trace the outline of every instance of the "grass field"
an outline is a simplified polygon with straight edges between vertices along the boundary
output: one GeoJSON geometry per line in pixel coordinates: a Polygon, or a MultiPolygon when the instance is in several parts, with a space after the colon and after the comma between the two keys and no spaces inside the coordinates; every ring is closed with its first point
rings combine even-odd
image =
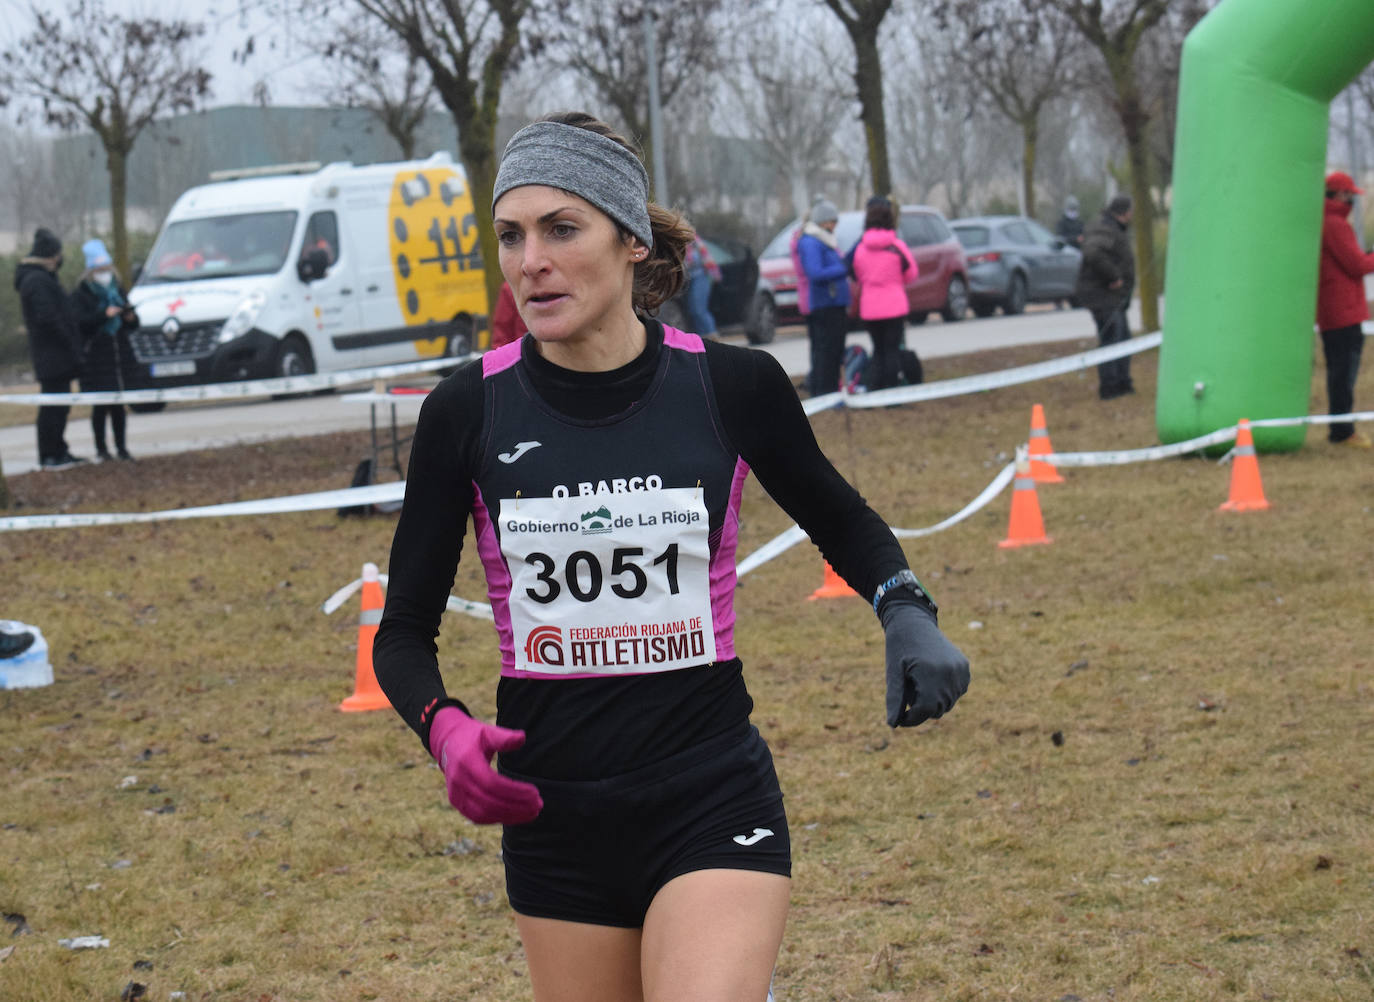
{"type": "MultiPolygon", "coordinates": [[[[1223,999],[1351,1002],[1374,998],[1374,619],[1371,603],[1374,455],[1328,446],[1319,427],[1299,453],[1259,458],[1271,511],[1224,514],[1229,468],[1197,459],[1065,472],[1067,482],[1038,491],[1052,545],[1003,551],[1010,492],[954,530],[906,544],[913,565],[939,598],[944,630],[972,659],[973,685],[951,716],[898,734],[883,727],[882,636],[861,600],[806,601],[823,574],[815,549],[801,545],[744,578],[737,597],[745,672],[787,796],[795,853],[793,908],[775,980],[779,1002],[868,999],[1165,1002],[1223,999]]],[[[189,1001],[515,1000],[529,997],[521,951],[504,898],[497,830],[472,826],[446,806],[440,774],[393,713],[340,714],[352,684],[356,605],[325,618],[319,604],[370,560],[385,566],[393,520],[322,513],[7,535],[0,539],[0,615],[40,624],[53,645],[54,686],[0,693],[0,913],[0,999],[33,1002],[115,999],[134,981],[160,1002],[181,991],[189,1001]],[[109,938],[109,948],[71,953],[57,940],[92,933],[109,938]]],[[[813,423],[830,456],[894,526],[925,527],[965,506],[1025,440],[1031,404],[1044,403],[1054,446],[1063,451],[1142,447],[1153,442],[1154,354],[1135,360],[1137,397],[1099,403],[1094,374],[880,412],[822,413],[813,423]]],[[[345,486],[366,436],[339,435],[10,479],[22,512],[154,509],[345,486]]],[[[489,623],[451,615],[439,643],[447,684],[481,715],[493,712],[496,648],[489,623]]],[[[1024,363],[1075,350],[1066,345],[929,361],[931,380],[1024,363]]],[[[754,483],[743,506],[742,555],[788,526],[754,483]]],[[[464,561],[456,593],[484,597],[473,563],[464,561]]],[[[1368,375],[1355,399],[1374,400],[1368,375]]]]}

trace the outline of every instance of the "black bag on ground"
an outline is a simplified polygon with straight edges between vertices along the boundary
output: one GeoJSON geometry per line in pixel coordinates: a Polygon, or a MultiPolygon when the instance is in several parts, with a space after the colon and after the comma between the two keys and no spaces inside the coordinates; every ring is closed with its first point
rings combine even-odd
{"type": "Polygon", "coordinates": [[[909,385],[919,384],[923,382],[923,368],[918,356],[913,350],[902,347],[899,351],[899,365],[901,376],[904,382],[909,385]]]}
{"type": "MultiPolygon", "coordinates": [[[[355,488],[369,486],[375,482],[375,471],[373,458],[369,457],[360,461],[355,469],[350,488],[355,488]]],[[[355,505],[337,508],[338,517],[359,516],[365,516],[372,512],[372,505],[355,505]]]]}

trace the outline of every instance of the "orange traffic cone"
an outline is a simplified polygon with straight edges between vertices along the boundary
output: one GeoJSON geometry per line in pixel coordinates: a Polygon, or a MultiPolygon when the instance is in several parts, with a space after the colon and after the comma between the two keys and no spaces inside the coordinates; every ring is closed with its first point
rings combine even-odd
{"type": "Polygon", "coordinates": [[[1053,464],[1037,457],[1053,453],[1042,404],[1033,404],[1028,443],[1030,462],[1030,472],[1033,480],[1038,484],[1051,483],[1063,483],[1063,478],[1057,472],[1053,464]]]}
{"type": "Polygon", "coordinates": [[[1241,418],[1238,424],[1236,442],[1232,452],[1232,464],[1229,499],[1218,508],[1224,511],[1243,511],[1264,510],[1270,506],[1263,492],[1256,452],[1248,419],[1241,418]]]}
{"type": "Polygon", "coordinates": [[[808,600],[814,600],[824,598],[836,598],[852,596],[858,596],[856,592],[835,572],[829,563],[825,561],[823,584],[809,596],[808,600]]]}
{"type": "Polygon", "coordinates": [[[1052,539],[1046,536],[1034,478],[1030,474],[1030,465],[1025,448],[1018,447],[1008,537],[998,543],[1000,548],[1011,548],[1029,545],[1051,543],[1052,539]]]}
{"type": "Polygon", "coordinates": [[[372,647],[382,615],[384,602],[378,567],[372,563],[365,563],[362,572],[361,601],[354,693],[340,704],[340,710],[347,712],[353,712],[387,708],[391,704],[377,683],[372,662],[372,647]]]}

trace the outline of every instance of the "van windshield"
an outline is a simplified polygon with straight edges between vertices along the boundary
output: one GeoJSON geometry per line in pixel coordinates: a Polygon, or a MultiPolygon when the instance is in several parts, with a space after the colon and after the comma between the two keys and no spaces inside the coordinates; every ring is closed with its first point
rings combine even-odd
{"type": "Polygon", "coordinates": [[[172,223],[165,228],[151,251],[139,284],[270,274],[279,271],[287,257],[296,225],[297,214],[294,210],[230,215],[187,220],[172,223]]]}

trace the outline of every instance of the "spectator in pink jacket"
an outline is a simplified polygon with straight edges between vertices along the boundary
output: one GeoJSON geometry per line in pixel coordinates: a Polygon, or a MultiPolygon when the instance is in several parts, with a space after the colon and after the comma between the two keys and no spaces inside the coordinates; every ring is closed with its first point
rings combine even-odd
{"type": "Polygon", "coordinates": [[[858,286],[858,311],[868,330],[874,346],[869,389],[876,390],[890,387],[898,384],[899,357],[909,306],[905,286],[917,278],[918,268],[909,248],[896,234],[894,209],[886,198],[876,196],[867,203],[863,234],[853,251],[851,269],[858,286]]]}

